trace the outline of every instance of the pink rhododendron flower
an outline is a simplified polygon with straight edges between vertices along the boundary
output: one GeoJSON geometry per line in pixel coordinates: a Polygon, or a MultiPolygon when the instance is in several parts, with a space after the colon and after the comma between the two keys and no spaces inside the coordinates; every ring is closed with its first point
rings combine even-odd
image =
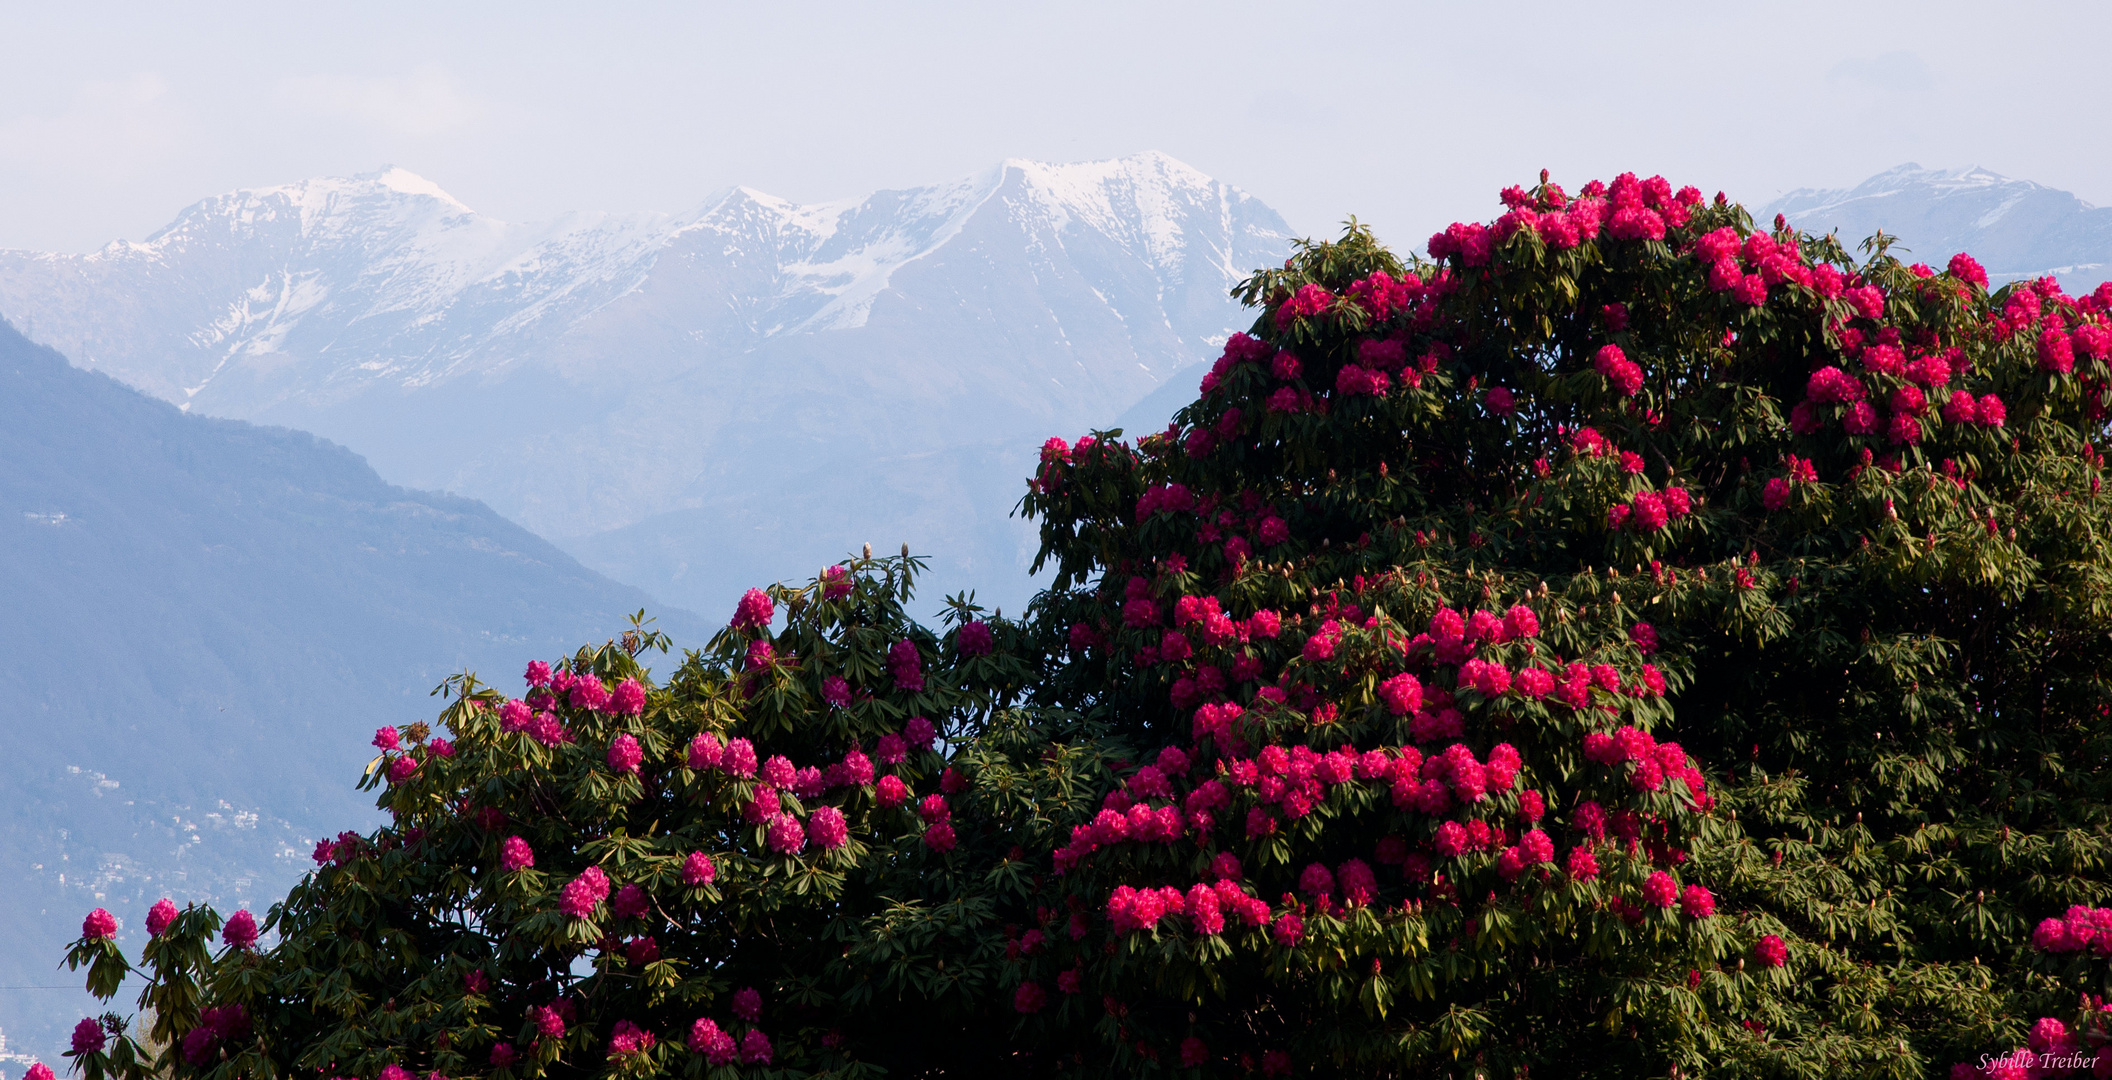
{"type": "Polygon", "coordinates": [[[1536,613],[1528,606],[1521,604],[1512,606],[1504,616],[1507,636],[1512,639],[1526,639],[1538,637],[1541,629],[1536,613]]]}
{"type": "Polygon", "coordinates": [[[770,641],[759,639],[749,643],[744,662],[744,670],[752,672],[766,669],[774,665],[776,660],[774,647],[770,641]]]}
{"type": "Polygon", "coordinates": [[[740,1061],[746,1064],[770,1064],[774,1055],[771,1042],[761,1029],[751,1029],[742,1038],[740,1048],[740,1061]]]}
{"type": "Polygon", "coordinates": [[[1660,495],[1647,491],[1636,494],[1632,499],[1630,505],[1632,516],[1630,523],[1637,531],[1652,532],[1664,528],[1669,520],[1669,514],[1660,495]]]}
{"type": "Polygon", "coordinates": [[[591,675],[581,675],[573,682],[568,693],[570,704],[575,708],[590,711],[604,711],[610,700],[609,692],[598,677],[591,675]]]}
{"type": "Polygon", "coordinates": [[[641,886],[636,883],[628,883],[616,892],[612,904],[612,911],[617,918],[636,918],[647,914],[650,909],[650,899],[641,886]]]}
{"type": "Polygon", "coordinates": [[[1896,375],[1902,372],[1905,366],[1905,354],[1898,346],[1879,342],[1865,349],[1861,358],[1862,366],[1871,373],[1883,375],[1896,375]]]}
{"type": "Polygon", "coordinates": [[[1179,1057],[1182,1068],[1197,1068],[1209,1062],[1209,1054],[1206,1044],[1198,1037],[1191,1036],[1183,1039],[1179,1047],[1179,1057]]]}
{"type": "Polygon", "coordinates": [[[752,1023],[759,1020],[761,1012],[761,995],[754,987],[744,987],[733,995],[731,1006],[735,1015],[741,1019],[752,1023]]]}
{"type": "Polygon", "coordinates": [[[1294,947],[1302,940],[1304,931],[1302,919],[1294,913],[1286,912],[1277,918],[1272,928],[1272,936],[1277,944],[1287,947],[1294,947]]]}
{"type": "Polygon", "coordinates": [[[824,850],[834,850],[843,846],[848,839],[848,825],[841,811],[833,806],[822,806],[816,808],[810,815],[806,826],[808,839],[824,850]]]}
{"type": "Polygon", "coordinates": [[[1645,901],[1658,908],[1671,908],[1678,899],[1679,891],[1676,881],[1665,871],[1655,871],[1647,878],[1642,887],[1642,894],[1645,901]]]}
{"type": "Polygon", "coordinates": [[[897,776],[890,774],[880,778],[876,787],[876,795],[879,805],[883,808],[892,808],[899,805],[907,799],[909,792],[907,785],[897,776]]]}
{"type": "Polygon", "coordinates": [[[936,729],[930,720],[921,716],[912,718],[906,723],[902,735],[909,748],[921,752],[932,750],[936,740],[936,729]]]}
{"type": "Polygon", "coordinates": [[[246,950],[254,948],[259,936],[258,926],[253,915],[245,909],[238,911],[229,917],[223,928],[222,935],[223,943],[235,949],[246,950]]]}
{"type": "Polygon", "coordinates": [[[1378,893],[1376,877],[1369,865],[1358,859],[1349,859],[1337,868],[1335,877],[1346,901],[1353,905],[1363,905],[1371,903],[1378,893]]]}
{"type": "Polygon", "coordinates": [[[1465,852],[1470,846],[1467,829],[1457,821],[1448,820],[1440,823],[1433,839],[1433,848],[1440,856],[1455,857],[1465,852]]]}
{"type": "Polygon", "coordinates": [[[103,1052],[107,1043],[107,1037],[102,1025],[92,1018],[82,1018],[71,1033],[71,1053],[76,1056],[103,1052]]]}
{"type": "Polygon", "coordinates": [[[1016,990],[1013,1001],[1015,1011],[1022,1014],[1032,1014],[1041,1011],[1046,1005],[1046,993],[1039,984],[1029,981],[1020,983],[1016,990]]]}
{"type": "Polygon", "coordinates": [[[152,905],[144,923],[151,937],[159,937],[174,920],[178,913],[176,907],[170,899],[162,898],[152,905]]]}
{"type": "Polygon", "coordinates": [[[1608,344],[1601,347],[1594,355],[1593,361],[1595,370],[1617,388],[1625,396],[1633,396],[1641,389],[1644,379],[1641,367],[1628,359],[1618,345],[1608,344]]]}
{"type": "Polygon", "coordinates": [[[2004,404],[1996,394],[1987,394],[1980,399],[1978,410],[1978,422],[1983,425],[1995,427],[2003,427],[2006,419],[2006,409],[2004,404]]]}
{"type": "Polygon", "coordinates": [[[655,1043],[654,1035],[628,1020],[619,1020],[614,1027],[609,1044],[608,1053],[611,1058],[615,1057],[638,1054],[652,1047],[655,1043]]]}
{"type": "Polygon", "coordinates": [[[732,1037],[724,1032],[715,1021],[708,1018],[700,1018],[693,1023],[688,1040],[688,1046],[694,1052],[706,1056],[708,1062],[715,1065],[733,1064],[737,1054],[736,1045],[732,1037]]]}
{"type": "Polygon", "coordinates": [[[1302,654],[1307,663],[1318,663],[1326,661],[1333,657],[1340,634],[1339,624],[1330,621],[1323,624],[1321,630],[1308,638],[1303,647],[1302,654]]]}
{"type": "Polygon", "coordinates": [[[530,846],[522,837],[517,835],[506,838],[501,845],[501,866],[505,871],[512,872],[534,867],[535,861],[534,854],[530,846]]]}
{"type": "Polygon", "coordinates": [[[717,768],[724,756],[725,746],[716,735],[709,733],[700,733],[692,739],[686,751],[686,762],[691,769],[705,770],[717,768]]]}
{"type": "Polygon", "coordinates": [[[611,742],[606,755],[607,761],[611,769],[620,774],[636,774],[642,759],[642,750],[635,737],[627,733],[623,733],[616,736],[611,742]]]}
{"type": "Polygon", "coordinates": [[[117,928],[115,917],[105,909],[98,907],[90,912],[84,919],[82,926],[82,938],[90,940],[106,940],[114,938],[117,928]]]}
{"type": "Polygon", "coordinates": [[[870,758],[861,750],[854,746],[845,756],[830,782],[829,787],[846,785],[863,786],[872,783],[875,774],[875,770],[870,758]]]}
{"type": "Polygon", "coordinates": [[[2041,332],[2037,339],[2036,348],[2040,368],[2048,372],[2059,374],[2071,373],[2074,369],[2074,352],[2072,342],[2068,335],[2058,328],[2049,327],[2041,332]]]}
{"type": "Polygon", "coordinates": [[[376,730],[371,744],[385,752],[400,750],[400,736],[398,730],[392,726],[385,726],[376,730]]]}
{"type": "Polygon", "coordinates": [[[559,904],[560,912],[569,917],[583,919],[591,917],[595,907],[609,896],[611,886],[604,872],[597,866],[590,866],[560,890],[559,904]]]}
{"type": "Polygon", "coordinates": [[[782,755],[773,755],[760,769],[759,776],[762,781],[776,788],[789,788],[793,786],[798,771],[790,759],[782,755]]]}
{"type": "Polygon", "coordinates": [[[941,821],[930,825],[924,833],[923,842],[935,852],[942,854],[950,852],[956,845],[956,834],[950,822],[941,821]]]}
{"type": "Polygon", "coordinates": [[[1378,686],[1378,693],[1391,715],[1400,716],[1412,714],[1423,706],[1423,686],[1413,674],[1401,673],[1389,677],[1378,686]]]}
{"type": "Polygon", "coordinates": [[[1826,366],[1813,373],[1808,380],[1806,392],[1808,398],[1814,402],[1842,403],[1860,400],[1864,395],[1864,389],[1861,383],[1837,367],[1826,366]]]}
{"type": "Polygon", "coordinates": [[[721,766],[729,775],[740,778],[755,776],[758,761],[752,744],[744,738],[735,738],[728,742],[721,760],[721,766]]]}
{"type": "Polygon", "coordinates": [[[1697,884],[1690,884],[1680,894],[1680,904],[1683,914],[1690,918],[1699,919],[1711,917],[1715,911],[1715,903],[1712,893],[1704,886],[1697,884]]]}
{"type": "Polygon", "coordinates": [[[1763,967],[1773,968],[1784,966],[1788,957],[1788,948],[1783,939],[1777,935],[1770,934],[1761,937],[1754,947],[1754,956],[1763,967]]]}
{"type": "Polygon", "coordinates": [[[526,732],[540,744],[550,748],[571,743],[573,739],[570,733],[554,715],[548,712],[539,712],[530,722],[526,732]]]}
{"type": "Polygon", "coordinates": [[[920,654],[914,642],[906,639],[895,642],[890,648],[888,663],[890,673],[897,689],[913,693],[922,692],[924,685],[920,654]]]}
{"type": "Polygon", "coordinates": [[[981,656],[988,655],[994,650],[994,635],[989,624],[978,619],[963,624],[960,628],[957,637],[957,649],[962,656],[981,656]]]}
{"type": "Polygon", "coordinates": [[[918,814],[927,823],[947,821],[951,816],[951,808],[944,796],[939,794],[933,794],[925,797],[918,806],[918,814]]]}
{"type": "Polygon", "coordinates": [[[1316,899],[1329,896],[1334,890],[1334,879],[1332,874],[1324,864],[1316,862],[1308,865],[1300,875],[1299,884],[1300,891],[1316,899]]]}
{"type": "Polygon", "coordinates": [[[614,714],[636,716],[642,714],[646,697],[644,685],[634,678],[628,677],[621,681],[611,694],[609,711],[614,714]]]}
{"type": "Polygon", "coordinates": [[[504,702],[499,711],[501,732],[510,733],[524,730],[529,725],[533,712],[525,702],[515,699],[504,702]]]}
{"type": "Polygon", "coordinates": [[[553,1039],[562,1037],[566,1029],[565,1020],[557,1009],[548,1006],[531,1009],[530,1014],[534,1019],[539,1036],[553,1039]]]}
{"type": "Polygon", "coordinates": [[[847,679],[840,675],[831,675],[824,678],[821,694],[822,698],[828,705],[840,708],[847,707],[852,704],[853,696],[847,679]]]}
{"type": "Polygon", "coordinates": [[[751,588],[745,592],[737,604],[736,611],[731,621],[733,627],[766,628],[774,618],[774,601],[760,589],[751,588]]]}
{"type": "Polygon", "coordinates": [[[1302,286],[1296,293],[1279,305],[1273,316],[1278,329],[1287,328],[1295,319],[1321,314],[1332,304],[1335,297],[1324,288],[1316,284],[1309,283],[1302,286]]]}
{"type": "Polygon", "coordinates": [[[685,884],[694,887],[708,885],[714,881],[716,874],[716,868],[712,859],[704,852],[692,852],[686,858],[680,871],[681,879],[685,884]]]}
{"type": "Polygon", "coordinates": [[[1985,289],[1989,280],[1985,271],[1975,258],[1965,253],[1957,253],[1949,260],[1948,270],[1951,275],[1966,283],[1985,289]]]}
{"type": "Polygon", "coordinates": [[[1639,622],[1632,627],[1629,633],[1630,639],[1644,655],[1650,655],[1658,651],[1659,643],[1657,632],[1651,624],[1639,622]]]}
{"type": "Polygon", "coordinates": [[[893,765],[903,761],[907,754],[907,746],[899,734],[890,733],[880,737],[876,744],[875,755],[882,764],[893,765]]]}
{"type": "Polygon", "coordinates": [[[1776,477],[1768,480],[1763,487],[1762,502],[1765,509],[1771,512],[1781,510],[1787,503],[1790,492],[1790,485],[1786,478],[1776,477]]]}
{"type": "Polygon", "coordinates": [[[1979,419],[1978,403],[1972,394],[1963,390],[1954,390],[1942,410],[1942,415],[1946,422],[1957,424],[1977,423],[1979,419]]]}
{"type": "Polygon", "coordinates": [[[1870,319],[1881,319],[1884,313],[1885,297],[1879,289],[1871,285],[1864,285],[1845,290],[1844,295],[1859,316],[1870,319]]]}
{"type": "Polygon", "coordinates": [[[1506,881],[1511,881],[1522,875],[1527,866],[1527,859],[1516,846],[1504,849],[1499,855],[1496,866],[1499,876],[1506,881]]]}
{"type": "Polygon", "coordinates": [[[766,840],[771,850],[779,854],[796,855],[803,851],[807,842],[806,832],[797,818],[789,814],[780,812],[769,819],[766,829],[766,840]]]}

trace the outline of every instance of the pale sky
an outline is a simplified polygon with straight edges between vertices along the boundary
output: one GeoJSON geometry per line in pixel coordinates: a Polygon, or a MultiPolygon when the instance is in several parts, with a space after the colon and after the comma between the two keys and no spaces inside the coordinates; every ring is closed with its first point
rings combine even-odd
{"type": "Polygon", "coordinates": [[[1846,186],[1906,160],[1943,168],[1978,165],[2112,204],[2102,50],[2112,35],[2112,4],[2080,3],[1391,3],[687,4],[471,3],[41,4],[6,0],[0,61],[0,247],[77,251],[147,235],[192,201],[230,189],[402,165],[502,220],[535,220],[573,209],[681,211],[733,183],[808,202],[965,176],[1010,156],[1070,162],[1158,149],[1263,198],[1300,231],[1323,234],[1354,213],[1396,246],[1415,246],[1450,219],[1494,216],[1497,190],[1548,167],[1571,185],[1631,168],[1758,204],[1796,186],[1846,186]]]}

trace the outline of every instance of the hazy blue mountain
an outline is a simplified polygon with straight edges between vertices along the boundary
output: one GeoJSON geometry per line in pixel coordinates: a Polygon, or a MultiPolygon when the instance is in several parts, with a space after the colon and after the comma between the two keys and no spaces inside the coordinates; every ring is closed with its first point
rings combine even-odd
{"type": "Polygon", "coordinates": [[[199,202],[154,236],[81,256],[0,251],[0,310],[34,339],[190,411],[293,426],[350,445],[392,482],[470,495],[557,542],[589,565],[675,602],[716,613],[753,582],[809,573],[867,541],[886,551],[905,541],[938,557],[939,585],[976,584],[1004,604],[1024,601],[1032,526],[1008,518],[1042,439],[1103,426],[1252,320],[1226,294],[1233,282],[1284,257],[1291,237],[1280,218],[1256,199],[1158,153],[1072,166],[1013,161],[951,183],[806,206],[735,188],[678,215],[576,215],[534,226],[491,221],[406,170],[241,191],[199,202]]]}
{"type": "MultiPolygon", "coordinates": [[[[86,370],[0,324],[0,647],[10,659],[0,673],[8,751],[0,760],[0,790],[7,802],[0,842],[0,988],[78,984],[53,968],[89,908],[109,907],[135,946],[146,908],[161,895],[228,905],[267,904],[306,866],[316,837],[374,822],[371,800],[353,791],[374,727],[432,718],[431,688],[452,671],[472,669],[517,692],[523,664],[620,633],[629,612],[654,606],[641,591],[612,583],[478,502],[387,485],[353,452],[302,432],[192,415],[86,370]]],[[[0,989],[0,1025],[14,1050],[53,1056],[89,999],[77,991],[0,989]]],[[[694,646],[707,629],[685,611],[660,609],[661,625],[694,646]]]]}
{"type": "Polygon", "coordinates": [[[1879,230],[1901,239],[1902,257],[1941,268],[1957,251],[1971,252],[1985,267],[1994,283],[2055,274],[2070,292],[2085,291],[2112,277],[2112,208],[2095,207],[2066,192],[1978,168],[1944,171],[1906,164],[1876,175],[1849,190],[1797,189],[1766,207],[1757,215],[1765,220],[1780,212],[1798,226],[1815,232],[1836,231],[1853,246],[1879,230]]]}

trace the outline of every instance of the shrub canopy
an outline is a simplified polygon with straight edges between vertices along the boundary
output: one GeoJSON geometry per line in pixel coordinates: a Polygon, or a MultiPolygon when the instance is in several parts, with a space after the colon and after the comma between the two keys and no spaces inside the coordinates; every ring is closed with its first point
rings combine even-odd
{"type": "MultiPolygon", "coordinates": [[[[1963,254],[1941,271],[1903,263],[1880,236],[1856,260],[1832,238],[1756,226],[1739,206],[1626,174],[1607,186],[1510,188],[1495,223],[1454,225],[1405,263],[1355,226],[1240,287],[1258,311],[1166,433],[1049,441],[1025,501],[1054,581],[1017,620],[953,599],[939,631],[905,616],[916,560],[854,558],[806,584],[751,592],[726,630],[655,686],[635,658],[666,641],[643,629],[543,670],[523,702],[460,678],[434,730],[385,731],[366,777],[394,824],[318,845],[318,868],[254,931],[199,907],[175,915],[146,949],[145,1033],[112,1017],[75,1056],[87,1075],[548,1078],[578,1075],[1256,1075],[1927,1076],[2021,1044],[2053,1054],[2102,1044],[2107,979],[2112,521],[2102,488],[2112,287],[2071,299],[2049,279],[1998,288],[1963,254]]],[[[129,964],[93,927],[70,957],[107,996],[129,964]]]]}

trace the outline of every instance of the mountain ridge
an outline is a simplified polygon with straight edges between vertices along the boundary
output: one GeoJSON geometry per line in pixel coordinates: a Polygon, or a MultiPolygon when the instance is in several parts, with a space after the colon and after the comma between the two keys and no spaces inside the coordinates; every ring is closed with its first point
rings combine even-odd
{"type": "Polygon", "coordinates": [[[547,536],[596,569],[689,607],[712,610],[755,582],[808,571],[869,541],[934,553],[939,588],[979,586],[1010,603],[1025,601],[1032,528],[1006,518],[1042,439],[1104,425],[1252,320],[1227,293],[1251,269],[1281,261],[1289,228],[1259,200],[1156,151],[1105,161],[1056,165],[1013,158],[955,181],[806,204],[732,187],[679,214],[578,214],[527,226],[488,220],[406,169],[239,191],[195,203],[149,242],[75,257],[0,251],[0,314],[82,363],[198,412],[310,430],[360,451],[391,482],[470,495],[547,536]],[[764,505],[769,490],[807,509],[786,517],[764,505]],[[789,546],[754,535],[789,529],[789,546]]]}
{"type": "Polygon", "coordinates": [[[1848,189],[1800,188],[1787,193],[1762,208],[1759,218],[1779,213],[1798,226],[1822,231],[1839,230],[1844,241],[1855,244],[1881,229],[1901,241],[1898,250],[1912,253],[1913,259],[1941,266],[1954,252],[1967,251],[1981,261],[1995,283],[2055,275],[2072,291],[2083,291],[2112,276],[2112,208],[2099,208],[2066,191],[2008,177],[1979,166],[1946,170],[1906,163],[1877,174],[1848,189]]]}

